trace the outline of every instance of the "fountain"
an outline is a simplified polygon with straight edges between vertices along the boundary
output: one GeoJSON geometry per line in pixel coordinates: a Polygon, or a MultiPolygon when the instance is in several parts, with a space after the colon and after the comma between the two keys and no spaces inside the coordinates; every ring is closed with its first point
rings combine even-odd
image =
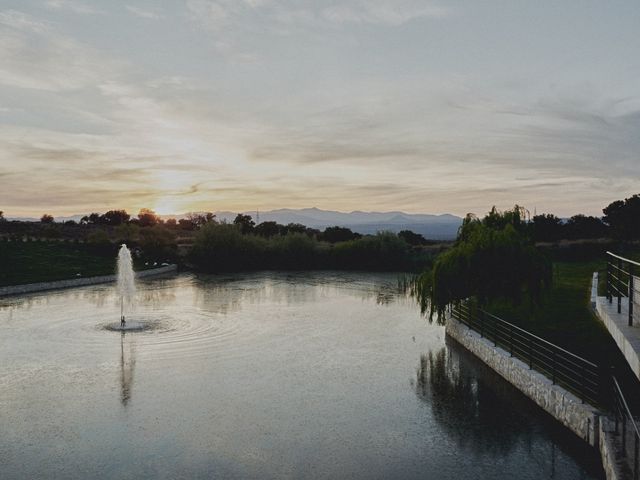
{"type": "Polygon", "coordinates": [[[117,261],[117,282],[116,289],[120,299],[120,320],[119,324],[111,324],[106,327],[111,330],[126,331],[145,330],[145,324],[138,322],[127,322],[125,314],[125,307],[132,307],[136,290],[135,283],[135,274],[133,269],[131,253],[126,244],[122,244],[119,250],[117,261]]]}
{"type": "Polygon", "coordinates": [[[120,296],[121,304],[121,316],[120,320],[122,329],[126,328],[126,322],[124,312],[125,301],[129,307],[132,303],[133,297],[135,294],[135,277],[133,269],[131,254],[126,244],[122,244],[118,254],[117,267],[117,290],[120,296]]]}

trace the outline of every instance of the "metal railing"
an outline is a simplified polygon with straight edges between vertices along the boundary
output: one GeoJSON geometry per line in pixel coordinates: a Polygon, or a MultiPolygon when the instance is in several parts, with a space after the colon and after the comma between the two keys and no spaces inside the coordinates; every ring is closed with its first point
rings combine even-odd
{"type": "Polygon", "coordinates": [[[453,308],[452,313],[453,317],[492,342],[496,347],[500,347],[513,357],[517,357],[528,365],[530,369],[534,369],[551,379],[554,384],[558,384],[575,394],[582,402],[586,402],[594,406],[602,405],[606,401],[601,388],[601,372],[598,366],[515,325],[477,307],[463,302],[453,308]]]}
{"type": "Polygon", "coordinates": [[[640,430],[638,424],[631,411],[616,378],[612,376],[614,402],[613,407],[613,411],[615,419],[615,435],[620,437],[622,456],[626,461],[633,474],[633,479],[637,480],[640,474],[639,467],[640,430]]]}
{"type": "Polygon", "coordinates": [[[607,297],[611,305],[615,296],[617,303],[617,313],[622,314],[623,302],[627,310],[628,320],[628,325],[633,326],[634,320],[640,320],[636,312],[640,306],[640,282],[636,274],[640,274],[640,263],[631,260],[614,254],[607,251],[608,258],[606,279],[607,291],[607,297]]]}

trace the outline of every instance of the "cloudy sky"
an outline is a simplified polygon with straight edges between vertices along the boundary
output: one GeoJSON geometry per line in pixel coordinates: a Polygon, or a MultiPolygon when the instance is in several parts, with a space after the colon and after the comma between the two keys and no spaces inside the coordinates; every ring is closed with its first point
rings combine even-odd
{"type": "Polygon", "coordinates": [[[517,203],[539,212],[599,214],[607,203],[640,191],[640,3],[635,0],[492,1],[346,0],[172,0],[160,1],[0,0],[0,208],[7,215],[65,215],[119,208],[151,207],[164,214],[196,210],[244,210],[311,207],[342,210],[399,210],[428,213],[484,213],[494,204],[503,209],[517,203]]]}

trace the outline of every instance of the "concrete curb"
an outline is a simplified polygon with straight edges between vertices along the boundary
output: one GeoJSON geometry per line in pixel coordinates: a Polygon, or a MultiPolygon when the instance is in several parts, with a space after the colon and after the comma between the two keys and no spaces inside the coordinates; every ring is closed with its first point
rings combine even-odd
{"type": "MultiPolygon", "coordinates": [[[[106,283],[110,283],[116,281],[116,275],[107,275],[103,276],[98,276],[38,283],[0,287],[0,297],[4,296],[19,295],[36,292],[49,290],[69,288],[106,283]]],[[[177,272],[177,265],[173,264],[167,266],[136,272],[136,278],[140,278],[177,272]]]]}

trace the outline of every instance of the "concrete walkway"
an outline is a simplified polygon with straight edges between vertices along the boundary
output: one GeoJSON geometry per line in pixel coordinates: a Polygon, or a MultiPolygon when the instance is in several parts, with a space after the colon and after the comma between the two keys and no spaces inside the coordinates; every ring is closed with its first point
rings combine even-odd
{"type": "Polygon", "coordinates": [[[640,379],[640,324],[628,325],[628,300],[623,297],[621,307],[621,314],[617,310],[617,300],[614,296],[613,302],[610,304],[607,298],[602,296],[597,296],[598,273],[594,273],[593,279],[592,296],[591,302],[598,316],[604,324],[623,354],[635,375],[640,379]]]}

